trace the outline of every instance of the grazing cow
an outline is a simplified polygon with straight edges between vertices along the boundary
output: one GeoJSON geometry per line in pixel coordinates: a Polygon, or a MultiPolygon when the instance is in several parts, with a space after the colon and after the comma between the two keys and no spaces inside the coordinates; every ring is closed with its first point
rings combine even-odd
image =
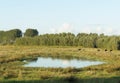
{"type": "Polygon", "coordinates": [[[108,51],[106,48],[105,51],[108,51]]]}
{"type": "Polygon", "coordinates": [[[79,47],[78,51],[82,50],[80,49],[79,47]]]}
{"type": "Polygon", "coordinates": [[[113,50],[110,50],[111,53],[113,50]]]}
{"type": "Polygon", "coordinates": [[[99,51],[100,51],[100,49],[96,50],[99,51]]]}

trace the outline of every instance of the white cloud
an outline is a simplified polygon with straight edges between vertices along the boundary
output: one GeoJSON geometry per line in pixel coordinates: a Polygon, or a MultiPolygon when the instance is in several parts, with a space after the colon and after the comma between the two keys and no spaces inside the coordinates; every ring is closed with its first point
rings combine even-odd
{"type": "Polygon", "coordinates": [[[72,28],[70,24],[66,23],[65,22],[62,26],[62,28],[61,26],[58,30],[59,33],[64,32],[71,32],[72,30],[72,28]]]}
{"type": "Polygon", "coordinates": [[[56,29],[57,28],[52,28],[49,30],[53,33],[57,33],[68,32],[73,32],[73,28],[71,24],[67,23],[63,23],[65,24],[62,24],[62,26],[56,29]]]}
{"type": "Polygon", "coordinates": [[[87,28],[84,28],[80,31],[83,33],[90,33],[91,32],[90,28],[86,27],[87,28]]]}
{"type": "Polygon", "coordinates": [[[113,28],[106,28],[105,31],[105,33],[109,35],[114,34],[114,32],[113,28]]]}
{"type": "Polygon", "coordinates": [[[54,26],[54,27],[50,29],[51,33],[58,33],[67,32],[71,32],[75,34],[82,33],[96,33],[100,34],[104,33],[106,35],[120,35],[119,27],[112,26],[108,25],[101,25],[103,24],[93,25],[95,24],[91,25],[81,26],[80,29],[77,25],[76,27],[71,24],[67,23],[62,24],[61,26],[57,28],[57,26],[54,26]]]}
{"type": "Polygon", "coordinates": [[[100,33],[99,32],[101,33],[102,32],[102,28],[101,27],[97,27],[96,30],[96,32],[100,33]]]}
{"type": "Polygon", "coordinates": [[[81,28],[81,32],[88,33],[98,33],[99,34],[104,33],[106,35],[118,35],[118,34],[120,31],[118,30],[119,29],[112,26],[102,25],[86,25],[88,26],[83,26],[85,27],[81,28]]]}
{"type": "Polygon", "coordinates": [[[51,28],[50,31],[51,33],[55,33],[57,31],[53,28],[51,28]]]}

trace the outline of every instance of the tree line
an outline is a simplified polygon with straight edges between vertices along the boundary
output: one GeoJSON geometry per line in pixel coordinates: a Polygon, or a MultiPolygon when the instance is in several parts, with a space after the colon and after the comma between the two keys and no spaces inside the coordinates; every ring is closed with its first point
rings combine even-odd
{"type": "Polygon", "coordinates": [[[79,33],[76,35],[72,33],[62,33],[56,34],[58,33],[54,34],[47,34],[37,35],[40,33],[36,30],[38,29],[28,29],[24,32],[26,33],[22,33],[22,31],[18,29],[12,29],[14,30],[4,31],[0,31],[0,44],[3,45],[11,44],[16,45],[29,45],[27,46],[31,45],[44,46],[80,46],[94,48],[102,48],[112,50],[120,50],[120,36],[107,36],[103,34],[98,35],[97,33],[89,33],[91,34],[83,33],[79,33]]]}
{"type": "Polygon", "coordinates": [[[14,44],[16,39],[19,38],[23,37],[21,36],[28,37],[33,37],[38,35],[38,31],[35,29],[27,29],[25,33],[23,34],[21,30],[19,29],[11,29],[13,30],[5,31],[0,31],[0,43],[1,45],[14,44]]]}

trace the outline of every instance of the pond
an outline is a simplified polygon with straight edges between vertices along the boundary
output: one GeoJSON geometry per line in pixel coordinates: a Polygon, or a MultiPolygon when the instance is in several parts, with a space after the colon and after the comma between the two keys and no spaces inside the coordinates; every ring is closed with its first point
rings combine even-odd
{"type": "Polygon", "coordinates": [[[81,68],[93,65],[97,65],[102,64],[105,62],[95,61],[88,60],[76,59],[62,59],[54,58],[54,59],[50,57],[45,58],[47,57],[38,57],[37,60],[33,61],[27,62],[28,63],[23,66],[28,67],[39,67],[54,68],[65,68],[69,67],[76,68],[81,68]]]}

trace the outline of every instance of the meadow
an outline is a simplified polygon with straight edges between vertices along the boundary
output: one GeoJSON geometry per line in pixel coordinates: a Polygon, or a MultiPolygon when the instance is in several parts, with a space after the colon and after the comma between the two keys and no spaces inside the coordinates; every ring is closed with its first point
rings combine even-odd
{"type": "Polygon", "coordinates": [[[65,83],[76,82],[87,83],[120,83],[120,51],[116,50],[112,50],[112,51],[109,50],[105,51],[105,49],[93,48],[87,48],[72,46],[11,46],[7,45],[5,46],[0,46],[0,82],[5,83],[41,83],[39,82],[46,83],[54,83],[62,81],[60,82],[65,83]],[[70,59],[74,58],[81,59],[96,60],[106,62],[103,64],[94,66],[90,66],[83,68],[46,68],[42,67],[40,68],[26,67],[22,66],[27,63],[22,61],[27,60],[33,60],[40,56],[44,57],[61,58],[68,58],[70,59]]]}

